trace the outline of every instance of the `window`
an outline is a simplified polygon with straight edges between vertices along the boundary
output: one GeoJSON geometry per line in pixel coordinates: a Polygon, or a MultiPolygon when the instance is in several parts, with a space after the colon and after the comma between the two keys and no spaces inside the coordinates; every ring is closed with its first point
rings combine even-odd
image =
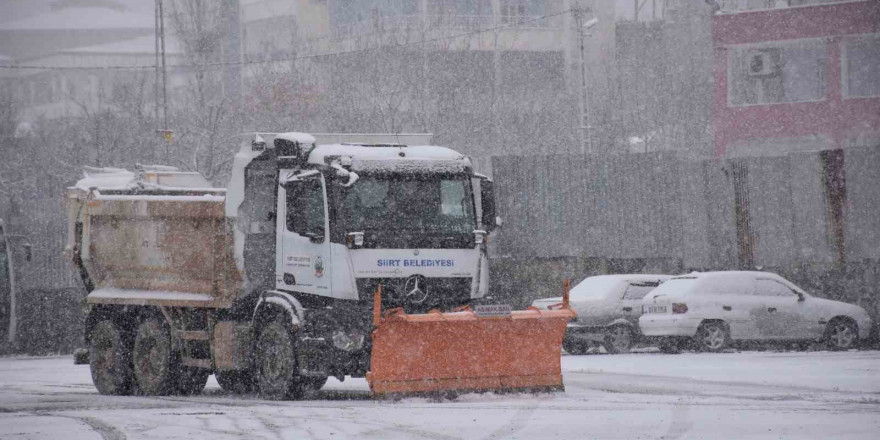
{"type": "MultiPolygon", "coordinates": [[[[546,0],[500,0],[500,14],[502,23],[516,23],[531,18],[542,16],[547,14],[547,4],[546,0]]],[[[539,24],[531,20],[526,26],[534,26],[539,24]]]]}
{"type": "Polygon", "coordinates": [[[660,283],[643,282],[641,283],[637,283],[629,284],[625,293],[624,292],[623,300],[639,300],[644,298],[648,293],[656,288],[660,283]]]}
{"type": "Polygon", "coordinates": [[[440,182],[441,202],[441,213],[446,216],[461,218],[467,216],[468,204],[468,198],[465,186],[459,181],[444,180],[440,182]]]}
{"type": "Polygon", "coordinates": [[[429,231],[433,233],[472,233],[476,226],[472,201],[470,181],[466,176],[415,175],[409,176],[375,176],[364,173],[353,186],[342,191],[339,218],[341,227],[349,231],[379,230],[384,231],[429,231]]]}
{"type": "Polygon", "coordinates": [[[759,296],[769,296],[780,297],[795,296],[794,292],[786,286],[778,281],[767,279],[758,279],[756,282],[755,294],[759,296]]]}
{"type": "Polygon", "coordinates": [[[307,179],[287,186],[287,205],[288,209],[286,218],[287,230],[301,235],[315,237],[325,235],[325,219],[323,189],[320,179],[307,179]]]}
{"type": "Polygon", "coordinates": [[[826,94],[827,45],[818,39],[805,42],[796,42],[775,47],[738,48],[730,50],[728,73],[728,97],[730,106],[815,101],[824,99],[826,94]]]}
{"type": "Polygon", "coordinates": [[[846,97],[871,97],[880,96],[880,36],[875,35],[847,41],[845,45],[844,72],[845,71],[844,85],[846,97]]]}

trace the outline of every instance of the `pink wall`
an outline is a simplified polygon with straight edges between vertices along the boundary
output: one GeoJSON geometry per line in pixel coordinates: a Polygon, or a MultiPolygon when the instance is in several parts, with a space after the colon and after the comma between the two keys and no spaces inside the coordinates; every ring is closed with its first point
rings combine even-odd
{"type": "Polygon", "coordinates": [[[845,137],[863,133],[880,135],[880,97],[842,99],[841,72],[842,36],[860,34],[880,33],[880,0],[869,1],[716,15],[713,19],[714,75],[714,129],[717,155],[724,156],[730,143],[743,140],[816,135],[825,135],[832,139],[834,147],[841,147],[845,137]],[[733,107],[728,105],[727,93],[728,83],[727,73],[728,61],[727,45],[755,43],[818,37],[827,37],[827,90],[825,99],[818,102],[784,103],[733,107]]]}

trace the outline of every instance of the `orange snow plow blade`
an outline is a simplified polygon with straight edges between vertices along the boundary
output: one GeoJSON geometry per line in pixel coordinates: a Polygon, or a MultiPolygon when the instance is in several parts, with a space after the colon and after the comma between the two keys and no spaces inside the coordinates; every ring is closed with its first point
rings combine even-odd
{"type": "Polygon", "coordinates": [[[503,316],[480,316],[470,309],[448,313],[432,312],[410,315],[397,308],[381,312],[381,286],[374,296],[374,330],[372,334],[371,366],[367,377],[372,393],[377,395],[390,394],[426,393],[442,391],[539,390],[563,390],[561,370],[561,345],[567,322],[576,316],[568,304],[568,280],[566,286],[562,308],[555,310],[540,310],[531,307],[523,311],[513,311],[503,316]]]}

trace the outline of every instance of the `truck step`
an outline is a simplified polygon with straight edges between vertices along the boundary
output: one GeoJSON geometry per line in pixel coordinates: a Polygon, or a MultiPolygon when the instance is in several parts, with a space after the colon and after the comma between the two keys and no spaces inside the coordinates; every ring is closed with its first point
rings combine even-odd
{"type": "Polygon", "coordinates": [[[183,365],[188,367],[192,367],[208,369],[212,369],[212,364],[210,359],[198,359],[186,357],[183,357],[182,360],[183,365]]]}
{"type": "Polygon", "coordinates": [[[182,340],[193,341],[206,341],[210,340],[210,334],[206,331],[192,331],[176,330],[175,333],[176,337],[182,340]]]}

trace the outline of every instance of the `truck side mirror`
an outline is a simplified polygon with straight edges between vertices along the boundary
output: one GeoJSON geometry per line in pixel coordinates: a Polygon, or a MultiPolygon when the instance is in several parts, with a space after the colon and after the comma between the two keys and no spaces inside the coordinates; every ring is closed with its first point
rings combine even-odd
{"type": "Polygon", "coordinates": [[[487,179],[481,179],[480,182],[481,210],[481,223],[487,231],[491,231],[498,227],[495,199],[494,188],[494,181],[487,179]]]}

